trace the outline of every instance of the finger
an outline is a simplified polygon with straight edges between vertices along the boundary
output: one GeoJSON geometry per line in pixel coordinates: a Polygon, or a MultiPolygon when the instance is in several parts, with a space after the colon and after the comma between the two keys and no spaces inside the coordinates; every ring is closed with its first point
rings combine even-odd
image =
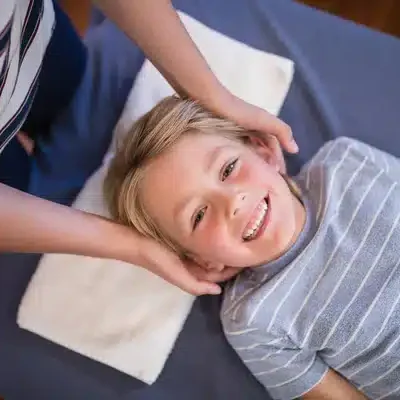
{"type": "Polygon", "coordinates": [[[179,287],[183,290],[187,292],[196,296],[207,294],[213,295],[217,295],[221,293],[221,288],[215,283],[211,281],[207,281],[206,279],[200,279],[196,276],[192,274],[190,270],[182,263],[177,262],[177,264],[170,266],[160,273],[159,275],[169,282],[179,287]]]}
{"type": "Polygon", "coordinates": [[[284,122],[278,118],[274,116],[263,110],[261,110],[262,116],[260,119],[260,126],[257,130],[274,135],[285,150],[291,153],[297,153],[299,149],[297,144],[294,139],[292,131],[289,125],[284,122]]]}
{"type": "Polygon", "coordinates": [[[213,271],[201,269],[194,269],[192,270],[194,275],[199,279],[203,281],[207,281],[216,283],[221,282],[223,282],[230,279],[234,276],[238,274],[241,270],[240,268],[226,267],[225,267],[223,271],[213,271]]]}
{"type": "Polygon", "coordinates": [[[242,269],[240,268],[234,268],[230,267],[228,268],[224,268],[226,269],[218,274],[220,275],[215,277],[217,278],[214,280],[214,282],[219,283],[224,282],[231,279],[233,277],[240,273],[242,269]]]}
{"type": "Polygon", "coordinates": [[[271,134],[277,137],[278,140],[285,150],[292,153],[298,152],[298,147],[293,137],[292,131],[289,125],[267,111],[259,107],[247,103],[235,96],[232,96],[229,109],[231,113],[222,112],[221,114],[235,121],[240,125],[248,129],[255,130],[267,134],[271,134]]]}
{"type": "Polygon", "coordinates": [[[286,173],[286,165],[282,149],[276,137],[271,135],[268,135],[267,142],[267,146],[270,148],[271,152],[271,158],[270,163],[277,166],[279,171],[284,174],[286,173]]]}
{"type": "Polygon", "coordinates": [[[197,277],[178,256],[159,244],[151,240],[145,240],[142,249],[145,261],[139,265],[147,266],[145,268],[159,276],[170,283],[193,295],[213,294],[217,295],[221,293],[221,288],[216,284],[205,280],[199,279],[197,277]]]}
{"type": "Polygon", "coordinates": [[[27,154],[30,155],[33,153],[34,147],[34,143],[33,141],[28,135],[21,131],[19,131],[16,136],[19,142],[27,154]]]}

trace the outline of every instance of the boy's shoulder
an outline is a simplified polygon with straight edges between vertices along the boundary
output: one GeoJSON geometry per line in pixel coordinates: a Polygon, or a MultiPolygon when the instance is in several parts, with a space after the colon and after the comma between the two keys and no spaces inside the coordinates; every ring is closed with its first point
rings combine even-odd
{"type": "Polygon", "coordinates": [[[254,305],[254,300],[260,290],[260,286],[259,282],[253,279],[252,272],[250,269],[246,269],[237,275],[235,279],[231,281],[225,286],[221,310],[221,320],[225,331],[229,331],[233,329],[245,329],[251,322],[252,303],[254,305]]]}
{"type": "Polygon", "coordinates": [[[316,165],[326,164],[325,165],[345,162],[349,160],[353,162],[367,159],[373,163],[377,163],[379,168],[383,164],[381,158],[389,158],[396,159],[392,155],[357,139],[352,138],[350,137],[342,136],[327,142],[323,145],[311,159],[311,160],[307,162],[303,168],[309,168],[316,165]]]}
{"type": "Polygon", "coordinates": [[[228,283],[225,288],[224,293],[221,310],[221,320],[225,334],[231,338],[237,336],[236,334],[250,333],[254,335],[262,330],[264,339],[268,335],[276,336],[281,334],[284,335],[284,331],[276,324],[268,327],[266,321],[270,321],[274,310],[274,306],[280,298],[276,298],[271,289],[274,285],[272,281],[268,279],[269,274],[266,269],[264,274],[261,266],[257,271],[250,269],[246,269],[237,275],[236,279],[228,283]],[[265,302],[267,296],[269,301],[265,302]],[[264,307],[266,303],[269,307],[264,307]],[[266,294],[271,291],[270,295],[266,294]]]}
{"type": "Polygon", "coordinates": [[[358,140],[348,137],[340,137],[333,140],[326,142],[308,162],[303,167],[297,177],[300,183],[305,183],[307,190],[313,187],[315,188],[327,181],[335,181],[339,186],[352,177],[354,177],[354,171],[362,167],[362,175],[368,180],[370,175],[374,175],[375,171],[381,167],[376,156],[378,150],[358,140]]]}
{"type": "Polygon", "coordinates": [[[355,157],[363,158],[368,155],[370,147],[364,143],[356,139],[344,136],[342,136],[325,143],[305,166],[305,168],[315,165],[322,164],[335,164],[339,162],[343,163],[347,159],[355,157]]]}

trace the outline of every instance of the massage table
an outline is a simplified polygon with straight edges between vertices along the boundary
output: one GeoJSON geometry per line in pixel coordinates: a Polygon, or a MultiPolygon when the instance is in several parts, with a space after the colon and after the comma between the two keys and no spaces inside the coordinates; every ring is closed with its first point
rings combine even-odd
{"type": "MultiPolygon", "coordinates": [[[[400,138],[398,134],[400,94],[400,40],[368,29],[288,0],[183,0],[173,2],[177,8],[224,34],[258,49],[286,57],[296,62],[294,78],[280,115],[292,128],[300,149],[300,154],[287,157],[289,172],[295,174],[326,140],[342,135],[355,137],[400,157],[400,138]]],[[[24,400],[28,398],[47,400],[113,400],[117,399],[132,400],[218,400],[269,399],[267,392],[249,372],[225,340],[219,320],[220,297],[203,296],[197,299],[161,375],[153,385],[149,385],[17,327],[16,316],[20,301],[41,256],[26,254],[0,254],[0,396],[8,400],[24,400]]],[[[43,150],[33,164],[30,191],[38,196],[64,204],[71,203],[88,178],[99,165],[110,143],[112,131],[122,111],[126,98],[143,61],[143,55],[110,21],[97,18],[85,37],[89,53],[87,68],[78,91],[71,105],[58,119],[52,129],[50,142],[43,145],[43,150]]]]}

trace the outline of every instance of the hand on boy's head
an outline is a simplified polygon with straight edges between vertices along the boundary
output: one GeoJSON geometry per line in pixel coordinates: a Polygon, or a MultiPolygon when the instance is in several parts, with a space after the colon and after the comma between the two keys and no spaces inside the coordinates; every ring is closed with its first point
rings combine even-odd
{"type": "Polygon", "coordinates": [[[221,269],[215,269],[213,268],[207,269],[193,262],[194,263],[188,263],[187,266],[188,269],[191,274],[201,281],[205,281],[209,282],[218,283],[224,282],[230,279],[235,276],[242,271],[243,268],[225,267],[221,269]]]}
{"type": "Polygon", "coordinates": [[[272,135],[266,135],[264,138],[263,143],[268,149],[268,163],[273,166],[275,166],[281,174],[286,174],[287,170],[286,169],[286,165],[282,149],[276,137],[272,135]]]}
{"type": "Polygon", "coordinates": [[[191,256],[193,263],[190,262],[190,259],[187,263],[188,268],[191,273],[199,279],[205,281],[217,283],[224,282],[230,279],[238,274],[243,268],[225,266],[224,264],[217,262],[207,262],[195,256],[191,256]]]}
{"type": "Polygon", "coordinates": [[[221,293],[221,289],[217,283],[228,280],[238,272],[238,268],[234,270],[229,268],[219,272],[207,271],[191,261],[184,262],[173,252],[164,246],[151,239],[139,236],[140,243],[138,247],[139,251],[134,260],[126,260],[143,267],[183,290],[191,294],[198,296],[198,295],[211,294],[216,295],[221,293]]]}
{"type": "Polygon", "coordinates": [[[212,110],[219,115],[232,120],[244,128],[251,131],[256,131],[262,134],[265,144],[271,146],[272,151],[276,154],[277,159],[283,158],[281,148],[269,140],[271,135],[276,138],[279,144],[287,151],[293,153],[298,153],[298,147],[294,139],[290,126],[275,116],[263,109],[246,102],[235,96],[230,95],[226,101],[218,101],[212,110]]]}

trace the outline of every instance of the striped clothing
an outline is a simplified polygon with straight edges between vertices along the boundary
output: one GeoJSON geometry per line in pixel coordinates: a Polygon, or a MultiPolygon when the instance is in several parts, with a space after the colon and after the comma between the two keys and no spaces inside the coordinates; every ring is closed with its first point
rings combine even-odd
{"type": "Polygon", "coordinates": [[[54,25],[54,12],[51,0],[1,0],[0,5],[0,153],[21,127],[29,112],[38,82],[38,77],[47,46],[50,40],[54,25]]]}
{"type": "Polygon", "coordinates": [[[270,264],[245,271],[229,284],[225,292],[221,316],[227,338],[249,369],[276,400],[300,397],[320,382],[329,367],[337,371],[371,399],[400,399],[400,184],[400,163],[396,158],[353,139],[341,138],[326,144],[304,168],[296,179],[303,193],[306,206],[308,224],[300,237],[302,245],[290,251],[291,259],[283,263],[277,260],[270,264]]]}

